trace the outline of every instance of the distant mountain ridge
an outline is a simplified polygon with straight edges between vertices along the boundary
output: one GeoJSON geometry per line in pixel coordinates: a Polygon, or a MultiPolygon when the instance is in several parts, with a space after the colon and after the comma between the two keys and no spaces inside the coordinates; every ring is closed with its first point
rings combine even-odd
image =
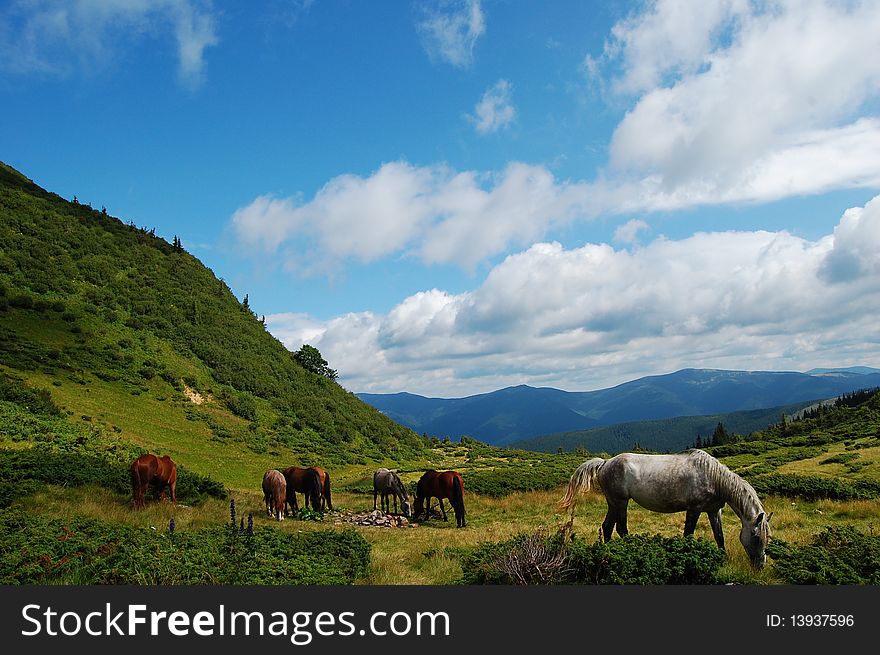
{"type": "Polygon", "coordinates": [[[510,387],[488,393],[453,399],[431,398],[408,393],[386,394],[355,394],[393,420],[420,433],[455,439],[468,436],[496,445],[504,445],[540,436],[596,428],[630,422],[725,414],[779,407],[829,398],[859,389],[880,386],[880,369],[868,367],[852,367],[843,369],[815,369],[816,373],[720,370],[687,368],[668,374],[644,377],[606,389],[584,392],[568,392],[551,388],[537,388],[524,385],[510,387]]]}

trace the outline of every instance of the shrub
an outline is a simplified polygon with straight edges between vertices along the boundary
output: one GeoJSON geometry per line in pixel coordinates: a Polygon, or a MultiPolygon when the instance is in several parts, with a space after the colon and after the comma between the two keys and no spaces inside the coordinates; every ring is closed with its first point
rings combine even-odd
{"type": "Polygon", "coordinates": [[[509,541],[482,545],[465,556],[462,563],[464,584],[625,584],[654,585],[683,584],[712,584],[718,581],[717,573],[727,556],[711,542],[690,537],[673,537],[630,535],[604,543],[589,543],[574,537],[569,538],[562,532],[549,536],[539,532],[533,535],[521,535],[509,541]]]}
{"type": "Polygon", "coordinates": [[[367,573],[371,545],[354,530],[312,532],[296,535],[269,528],[242,534],[226,526],[187,531],[160,532],[88,518],[59,519],[30,515],[17,510],[0,510],[0,584],[186,584],[335,585],[350,584],[367,573]]]}
{"type": "Polygon", "coordinates": [[[712,542],[683,536],[671,537],[636,535],[629,535],[608,542],[589,545],[575,540],[570,547],[571,555],[570,559],[578,581],[595,584],[633,584],[648,585],[711,584],[717,581],[717,571],[725,561],[727,555],[712,542]]]}
{"type": "Polygon", "coordinates": [[[34,413],[56,416],[61,416],[61,410],[52,400],[50,391],[43,389],[33,389],[20,380],[3,375],[0,379],[0,400],[6,400],[20,405],[34,413]]]}
{"type": "Polygon", "coordinates": [[[828,526],[824,531],[815,536],[810,544],[803,546],[791,545],[781,540],[775,540],[768,545],[767,554],[773,559],[776,573],[788,584],[880,585],[880,537],[864,535],[851,526],[836,527],[828,526]]]}
{"type": "MultiPolygon", "coordinates": [[[[38,447],[24,450],[0,450],[0,479],[4,480],[0,488],[0,507],[6,507],[16,498],[32,493],[46,484],[77,486],[93,484],[107,488],[121,494],[131,494],[129,462],[111,461],[97,455],[72,452],[51,452],[38,447]]],[[[178,501],[195,505],[206,497],[226,498],[227,492],[221,483],[178,466],[178,476],[176,490],[178,501]]]]}
{"type": "Polygon", "coordinates": [[[784,474],[772,474],[750,478],[750,482],[759,494],[771,494],[795,497],[799,497],[806,500],[827,499],[837,500],[868,499],[880,497],[880,483],[864,480],[851,481],[847,480],[810,475],[784,474]]]}
{"type": "Polygon", "coordinates": [[[248,421],[255,421],[257,418],[257,409],[255,397],[251,393],[247,392],[237,393],[233,392],[228,394],[225,399],[225,403],[232,413],[248,421]]]}

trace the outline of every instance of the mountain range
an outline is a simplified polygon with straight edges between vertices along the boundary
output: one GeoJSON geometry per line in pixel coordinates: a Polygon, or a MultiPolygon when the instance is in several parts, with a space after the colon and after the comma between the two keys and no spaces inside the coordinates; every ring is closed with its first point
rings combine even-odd
{"type": "Polygon", "coordinates": [[[740,371],[690,368],[662,375],[644,377],[612,387],[593,391],[573,392],[522,385],[502,389],[489,393],[450,399],[426,397],[408,393],[384,394],[361,393],[356,395],[395,421],[420,433],[457,440],[466,435],[491,444],[507,445],[545,435],[585,430],[639,421],[667,420],[679,417],[717,417],[733,413],[773,409],[780,408],[822,400],[860,389],[880,386],[880,369],[865,367],[818,369],[807,372],[740,371]]]}

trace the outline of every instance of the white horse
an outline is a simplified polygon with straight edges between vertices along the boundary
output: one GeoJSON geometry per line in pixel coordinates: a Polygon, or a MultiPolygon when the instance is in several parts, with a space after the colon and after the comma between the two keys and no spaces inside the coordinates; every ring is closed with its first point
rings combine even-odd
{"type": "Polygon", "coordinates": [[[394,512],[397,513],[399,498],[404,514],[409,519],[412,515],[412,508],[405,485],[402,482],[398,474],[386,468],[380,468],[375,471],[373,480],[374,492],[374,510],[377,509],[377,496],[381,493],[381,503],[383,512],[390,512],[390,506],[389,495],[393,497],[394,507],[394,512]]]}
{"type": "Polygon", "coordinates": [[[761,570],[766,562],[765,550],[770,538],[770,520],[755,490],[750,484],[712,456],[701,450],[691,449],[677,454],[646,454],[622,453],[609,459],[595,458],[582,463],[572,475],[565,495],[559,506],[564,510],[571,508],[573,517],[577,495],[589,490],[594,482],[603,493],[609,508],[602,525],[604,541],[610,540],[615,525],[619,535],[627,534],[627,508],[630,498],[647,510],[664,513],[686,511],[684,536],[693,535],[700,514],[706,511],[717,545],[725,550],[721,519],[721,509],[727,503],[742,522],[740,540],[754,567],[761,570]]]}

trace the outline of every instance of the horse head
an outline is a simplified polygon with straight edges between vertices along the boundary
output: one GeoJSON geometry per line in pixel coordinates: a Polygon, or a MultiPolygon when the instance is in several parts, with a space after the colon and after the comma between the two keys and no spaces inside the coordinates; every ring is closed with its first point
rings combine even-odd
{"type": "Polygon", "coordinates": [[[740,541],[749,557],[752,566],[758,570],[762,569],[766,563],[766,548],[770,540],[771,532],[769,523],[772,516],[772,511],[768,517],[764,512],[760,512],[754,519],[743,519],[740,534],[740,541]]]}

